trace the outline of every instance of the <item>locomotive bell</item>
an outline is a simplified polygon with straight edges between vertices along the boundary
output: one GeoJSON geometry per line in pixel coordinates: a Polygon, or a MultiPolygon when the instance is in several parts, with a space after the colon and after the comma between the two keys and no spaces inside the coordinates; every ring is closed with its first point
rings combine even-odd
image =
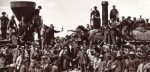
{"type": "Polygon", "coordinates": [[[34,14],[36,3],[35,2],[25,1],[13,1],[9,3],[11,4],[10,5],[13,12],[18,20],[19,22],[21,19],[21,17],[25,17],[25,20],[30,20],[34,14]]]}

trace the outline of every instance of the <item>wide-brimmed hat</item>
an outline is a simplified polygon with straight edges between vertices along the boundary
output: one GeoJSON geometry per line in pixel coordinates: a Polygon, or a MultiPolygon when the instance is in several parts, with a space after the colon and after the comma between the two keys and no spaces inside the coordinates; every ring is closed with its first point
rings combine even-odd
{"type": "Polygon", "coordinates": [[[40,57],[43,59],[47,59],[47,57],[45,56],[40,57]]]}
{"type": "Polygon", "coordinates": [[[141,52],[137,52],[136,55],[137,58],[142,58],[140,59],[147,57],[147,55],[141,52]]]}
{"type": "Polygon", "coordinates": [[[16,66],[16,64],[11,64],[8,66],[15,68],[16,66]]]}

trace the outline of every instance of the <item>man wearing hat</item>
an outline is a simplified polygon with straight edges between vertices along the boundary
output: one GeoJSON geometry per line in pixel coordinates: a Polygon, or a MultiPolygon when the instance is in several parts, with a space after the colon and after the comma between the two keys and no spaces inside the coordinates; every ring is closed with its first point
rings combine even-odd
{"type": "Polygon", "coordinates": [[[91,62],[93,62],[93,66],[94,72],[98,72],[98,68],[101,61],[100,58],[102,56],[99,56],[99,53],[95,53],[95,55],[92,61],[91,59],[91,62]]]}
{"type": "Polygon", "coordinates": [[[146,29],[150,30],[150,26],[149,19],[146,19],[145,26],[146,29]]]}
{"type": "Polygon", "coordinates": [[[125,67],[126,65],[125,69],[126,71],[131,72],[136,72],[137,68],[136,70],[136,64],[135,55],[134,51],[130,51],[129,54],[129,60],[128,58],[125,62],[125,67]]]}
{"type": "Polygon", "coordinates": [[[24,61],[23,61],[21,66],[19,72],[28,72],[29,62],[30,61],[26,60],[24,61]]]}
{"type": "Polygon", "coordinates": [[[20,54],[21,53],[20,46],[21,45],[16,45],[18,46],[14,49],[13,50],[12,52],[13,56],[13,63],[15,63],[17,58],[20,54]]]}
{"type": "MultiPolygon", "coordinates": [[[[49,44],[54,38],[54,34],[57,33],[62,32],[60,31],[55,30],[53,24],[50,24],[50,26],[46,33],[47,44],[49,44]]],[[[63,29],[62,30],[63,32],[63,29]]]]}
{"type": "Polygon", "coordinates": [[[143,59],[142,61],[138,66],[137,72],[145,72],[145,66],[147,61],[145,60],[147,59],[143,59]]]}
{"type": "Polygon", "coordinates": [[[110,19],[113,20],[111,19],[117,20],[118,16],[119,18],[119,14],[118,10],[117,10],[115,5],[113,5],[113,8],[110,13],[110,19]]]}
{"type": "Polygon", "coordinates": [[[74,60],[73,58],[73,61],[79,60],[78,63],[80,67],[81,71],[82,72],[87,72],[87,67],[88,69],[90,60],[87,53],[86,54],[86,49],[82,46],[81,45],[79,52],[78,50],[77,56],[74,60]]]}
{"type": "Polygon", "coordinates": [[[94,6],[94,10],[92,11],[90,16],[91,20],[92,24],[93,22],[94,29],[99,29],[100,27],[100,15],[99,11],[98,11],[96,6],[94,6]]]}
{"type": "Polygon", "coordinates": [[[127,32],[129,32],[135,28],[133,27],[134,25],[133,21],[132,21],[130,16],[128,16],[126,20],[127,20],[128,29],[129,31],[127,32]]]}
{"type": "Polygon", "coordinates": [[[37,10],[36,8],[34,14],[38,16],[39,16],[40,11],[42,8],[42,6],[38,6],[37,10]]]}
{"type": "Polygon", "coordinates": [[[16,33],[17,31],[17,25],[15,20],[15,16],[12,16],[8,24],[7,28],[10,32],[9,37],[10,40],[12,35],[12,33],[14,29],[16,33]]]}
{"type": "Polygon", "coordinates": [[[2,17],[0,17],[1,25],[2,38],[4,39],[8,38],[6,37],[7,25],[9,20],[8,17],[4,16],[6,15],[6,12],[2,12],[2,17]]]}
{"type": "Polygon", "coordinates": [[[35,63],[33,62],[31,62],[28,69],[28,72],[35,72],[35,63]]]}
{"type": "Polygon", "coordinates": [[[5,63],[6,61],[5,57],[1,52],[0,55],[0,72],[5,72],[5,63]]]}
{"type": "Polygon", "coordinates": [[[107,64],[106,60],[105,60],[103,55],[102,54],[99,56],[101,61],[100,62],[98,68],[98,72],[104,72],[105,69],[107,64]]]}
{"type": "Polygon", "coordinates": [[[123,72],[124,68],[122,57],[122,55],[121,51],[118,51],[117,54],[115,62],[113,66],[112,67],[114,70],[114,72],[123,72]]]}
{"type": "Polygon", "coordinates": [[[19,55],[16,60],[17,70],[19,70],[22,65],[22,63],[24,60],[24,54],[23,53],[19,55]]]}

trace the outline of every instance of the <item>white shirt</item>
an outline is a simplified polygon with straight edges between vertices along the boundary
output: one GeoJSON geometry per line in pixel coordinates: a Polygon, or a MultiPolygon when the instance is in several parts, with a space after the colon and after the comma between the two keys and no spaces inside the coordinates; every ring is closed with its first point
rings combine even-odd
{"type": "Polygon", "coordinates": [[[19,69],[21,65],[22,60],[23,60],[21,56],[18,56],[16,61],[17,69],[19,69]]]}
{"type": "Polygon", "coordinates": [[[36,40],[40,40],[38,38],[38,33],[36,32],[34,32],[34,38],[35,42],[36,40]]]}

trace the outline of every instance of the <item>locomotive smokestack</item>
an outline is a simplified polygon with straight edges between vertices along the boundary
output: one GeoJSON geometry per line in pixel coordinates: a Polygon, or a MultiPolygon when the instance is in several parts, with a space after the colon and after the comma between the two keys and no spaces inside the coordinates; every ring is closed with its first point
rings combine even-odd
{"type": "Polygon", "coordinates": [[[101,3],[102,7],[102,26],[104,26],[108,25],[108,1],[102,1],[102,5],[101,3]]]}
{"type": "Polygon", "coordinates": [[[22,16],[25,17],[26,20],[30,20],[32,17],[33,16],[36,4],[35,2],[25,1],[13,1],[9,3],[11,4],[10,5],[13,12],[18,20],[20,21],[22,16]]]}

